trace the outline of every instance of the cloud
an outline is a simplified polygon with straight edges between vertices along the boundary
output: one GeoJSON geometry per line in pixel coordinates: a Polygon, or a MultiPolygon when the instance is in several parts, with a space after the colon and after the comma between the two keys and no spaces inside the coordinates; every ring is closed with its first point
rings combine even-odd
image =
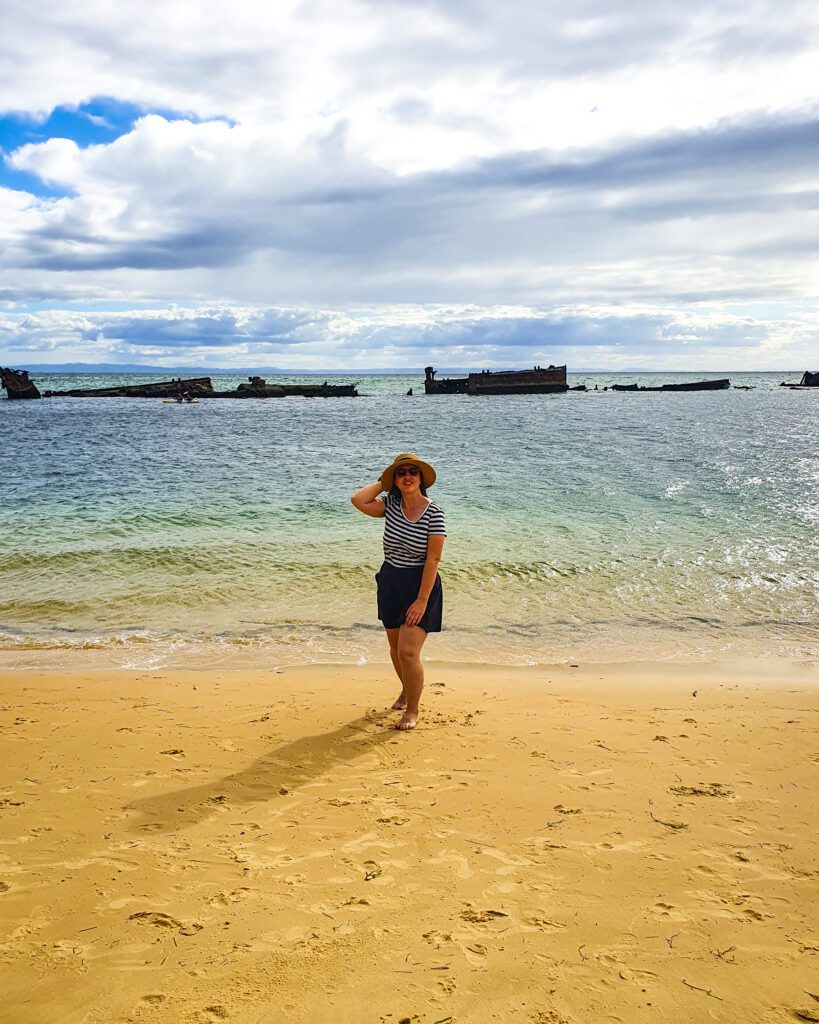
{"type": "Polygon", "coordinates": [[[538,360],[582,366],[600,362],[611,367],[644,364],[649,356],[667,368],[725,369],[724,358],[742,356],[745,368],[783,367],[784,341],[805,355],[819,343],[819,315],[767,321],[746,316],[683,314],[657,308],[628,311],[614,308],[556,309],[544,311],[521,308],[438,307],[361,310],[343,312],[277,308],[260,309],[211,307],[191,310],[170,309],[107,313],[58,311],[0,316],[0,362],[51,362],[55,351],[72,360],[99,363],[154,363],[162,365],[275,366],[294,369],[351,369],[370,366],[420,367],[428,363],[481,366],[526,365],[538,360]]]}
{"type": "Polygon", "coordinates": [[[793,294],[813,294],[812,265],[804,263],[813,232],[809,216],[816,207],[815,167],[819,156],[819,119],[784,121],[763,117],[596,150],[512,153],[450,170],[397,176],[351,155],[343,129],[335,128],[289,155],[270,133],[219,122],[196,124],[147,115],[114,142],[82,148],[63,138],[24,146],[11,155],[12,165],[72,192],[57,199],[20,204],[5,231],[7,268],[73,273],[129,270],[178,274],[180,297],[189,298],[192,284],[223,270],[244,279],[245,297],[263,304],[274,281],[277,298],[285,303],[392,302],[466,302],[481,294],[486,302],[613,301],[618,294],[726,300],[759,293],[766,275],[793,294]],[[761,268],[761,255],[770,239],[770,259],[761,268]]]}
{"type": "MultiPolygon", "coordinates": [[[[793,320],[782,301],[815,310],[818,117],[815,94],[819,12],[799,2],[637,0],[618,7],[595,0],[518,0],[499,6],[484,0],[317,0],[233,5],[171,0],[160,9],[142,0],[68,8],[8,1],[4,24],[8,58],[0,72],[0,135],[10,188],[0,188],[0,298],[13,314],[53,303],[95,317],[114,305],[134,321],[106,320],[98,337],[75,332],[67,310],[54,310],[66,345],[101,346],[110,355],[153,344],[162,354],[191,349],[238,359],[253,346],[312,346],[310,358],[334,358],[334,349],[379,363],[405,348],[528,362],[543,339],[569,353],[596,345],[668,359],[709,345],[724,358],[735,341],[738,361],[756,350],[773,359],[768,324],[787,351],[783,325],[793,320]],[[254,329],[272,308],[296,310],[307,336],[254,329]],[[702,317],[713,333],[689,335],[693,317],[702,317]],[[206,311],[197,319],[165,312],[175,306],[206,311]],[[452,321],[439,314],[448,305],[461,311],[452,321]],[[493,310],[525,310],[511,319],[493,310]]],[[[32,327],[31,344],[47,343],[32,327]]]]}
{"type": "Polygon", "coordinates": [[[138,119],[149,113],[159,114],[166,121],[184,119],[197,121],[192,116],[164,110],[147,110],[130,102],[123,102],[111,97],[98,97],[75,106],[62,105],[52,110],[48,115],[26,112],[14,112],[0,117],[0,154],[5,158],[0,161],[0,186],[23,189],[40,196],[61,195],[54,182],[50,182],[46,166],[38,165],[35,173],[26,173],[26,147],[39,144],[46,153],[49,147],[72,144],[72,151],[93,145],[109,143],[130,132],[138,119]],[[13,160],[6,159],[12,152],[17,154],[13,160]]]}

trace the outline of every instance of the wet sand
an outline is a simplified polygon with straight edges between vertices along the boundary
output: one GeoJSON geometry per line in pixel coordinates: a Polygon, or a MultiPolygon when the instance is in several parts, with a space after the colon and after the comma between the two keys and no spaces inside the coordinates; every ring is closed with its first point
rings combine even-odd
{"type": "Polygon", "coordinates": [[[819,1017],[816,827],[818,667],[760,661],[750,665],[600,665],[523,669],[428,665],[422,722],[413,734],[396,734],[389,705],[397,692],[386,666],[313,666],[274,672],[1,672],[0,855],[0,1021],[16,1024],[185,1024],[302,1022],[432,1024],[739,1021],[760,1024],[819,1017]]]}

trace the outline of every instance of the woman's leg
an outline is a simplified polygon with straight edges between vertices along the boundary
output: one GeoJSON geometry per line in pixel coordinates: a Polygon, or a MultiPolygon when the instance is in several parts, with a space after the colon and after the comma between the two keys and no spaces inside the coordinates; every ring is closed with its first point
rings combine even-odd
{"type": "Polygon", "coordinates": [[[418,719],[420,699],[424,684],[424,672],[420,657],[422,648],[428,633],[419,626],[402,626],[398,631],[397,651],[403,688],[406,699],[406,709],[396,728],[404,732],[415,728],[418,719]]]}
{"type": "Polygon", "coordinates": [[[404,686],[400,661],[398,654],[398,647],[400,628],[390,629],[388,627],[385,631],[389,642],[390,654],[393,666],[402,684],[401,693],[392,706],[392,710],[405,710],[407,706],[406,694],[404,686]]]}

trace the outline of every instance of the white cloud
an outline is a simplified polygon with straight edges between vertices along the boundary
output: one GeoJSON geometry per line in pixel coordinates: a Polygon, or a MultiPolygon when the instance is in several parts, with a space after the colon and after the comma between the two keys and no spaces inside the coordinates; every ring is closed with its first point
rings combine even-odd
{"type": "Polygon", "coordinates": [[[347,311],[283,308],[212,307],[90,313],[55,311],[0,316],[0,361],[15,364],[65,361],[232,367],[267,366],[289,369],[420,367],[430,360],[439,364],[489,366],[547,360],[572,365],[602,364],[626,369],[653,359],[658,368],[726,369],[725,359],[737,360],[737,368],[781,369],[796,356],[806,357],[819,346],[819,314],[780,319],[722,314],[680,313],[664,308],[568,307],[545,311],[520,307],[398,307],[347,311]]]}

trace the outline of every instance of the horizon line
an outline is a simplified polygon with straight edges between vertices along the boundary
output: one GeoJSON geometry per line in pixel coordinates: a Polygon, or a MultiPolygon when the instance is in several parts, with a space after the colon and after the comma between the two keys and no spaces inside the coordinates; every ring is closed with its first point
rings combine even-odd
{"type": "MultiPolygon", "coordinates": [[[[404,367],[360,367],[353,370],[335,367],[315,368],[288,368],[276,366],[214,367],[181,364],[170,366],[163,366],[152,364],[68,363],[34,364],[27,371],[31,373],[43,373],[56,372],[75,373],[90,372],[97,373],[172,374],[181,372],[223,375],[237,375],[269,373],[297,375],[318,375],[327,374],[353,376],[359,375],[424,375],[424,368],[404,367]]],[[[567,366],[567,373],[608,373],[612,374],[649,373],[794,373],[803,371],[794,367],[729,369],[667,368],[651,369],[644,367],[615,368],[597,367],[580,367],[573,369],[567,366]]],[[[519,368],[510,366],[480,367],[476,369],[443,366],[436,369],[436,373],[468,374],[485,370],[492,372],[507,372],[519,368]]]]}

